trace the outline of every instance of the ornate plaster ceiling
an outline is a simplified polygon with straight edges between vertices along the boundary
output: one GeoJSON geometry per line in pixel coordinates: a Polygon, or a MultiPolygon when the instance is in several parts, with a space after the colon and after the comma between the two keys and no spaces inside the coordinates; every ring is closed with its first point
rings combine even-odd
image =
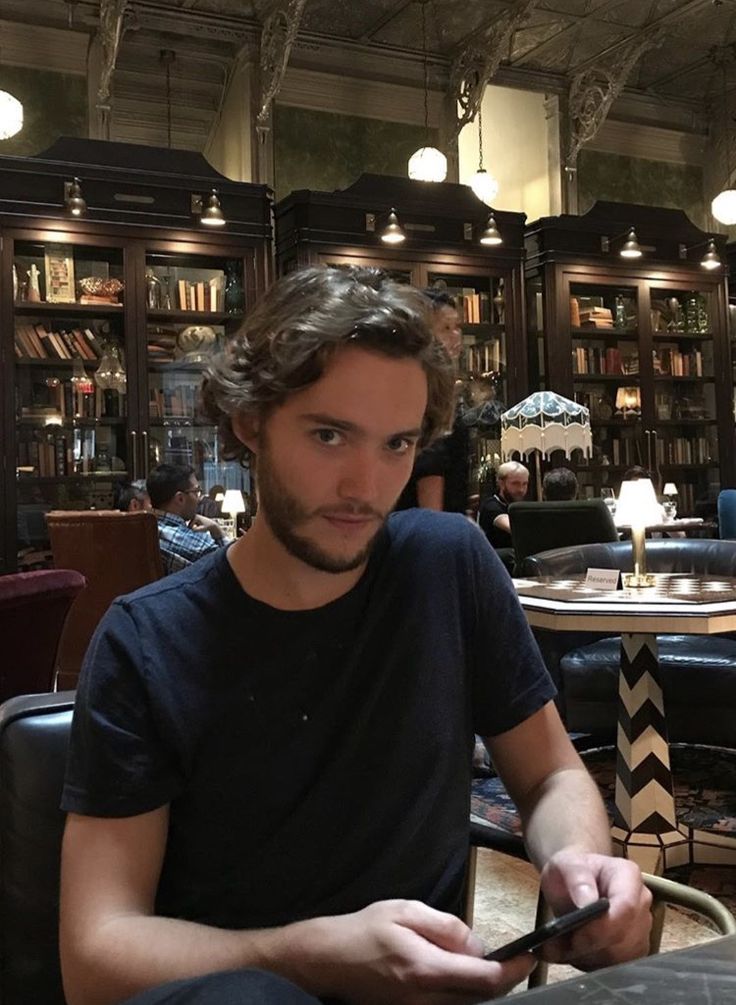
{"type": "MultiPolygon", "coordinates": [[[[666,105],[689,106],[699,117],[721,93],[720,71],[710,57],[710,49],[736,42],[736,0],[535,0],[526,20],[512,32],[503,52],[497,80],[563,92],[578,72],[622,59],[649,37],[653,43],[640,57],[627,77],[627,91],[666,105]]],[[[255,46],[262,24],[274,7],[287,0],[128,0],[128,27],[121,42],[113,82],[112,137],[142,142],[162,142],[161,129],[167,114],[165,75],[160,59],[161,49],[174,50],[177,58],[171,69],[174,145],[201,148],[217,112],[228,71],[243,46],[255,46]]],[[[421,0],[307,0],[291,64],[329,69],[329,53],[344,67],[347,54],[354,52],[358,75],[370,73],[371,59],[386,79],[401,79],[403,62],[407,82],[418,80],[421,58],[421,0]]],[[[501,23],[530,0],[427,0],[425,8],[434,87],[446,84],[449,68],[464,47],[501,23]]],[[[64,30],[92,37],[99,20],[100,0],[0,0],[0,21],[12,29],[0,32],[0,62],[23,62],[25,38],[28,66],[39,58],[33,28],[64,30]]],[[[54,68],[53,45],[44,54],[44,66],[54,68]]],[[[729,63],[730,85],[736,88],[736,60],[729,63]]]]}

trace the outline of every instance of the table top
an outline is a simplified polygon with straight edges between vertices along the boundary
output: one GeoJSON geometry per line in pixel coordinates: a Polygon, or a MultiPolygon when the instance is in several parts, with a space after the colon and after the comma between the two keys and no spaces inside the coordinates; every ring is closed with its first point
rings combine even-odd
{"type": "Polygon", "coordinates": [[[586,586],[584,575],[565,578],[542,577],[515,579],[514,584],[530,625],[562,631],[584,630],[647,633],[710,634],[736,630],[736,580],[723,577],[657,573],[655,587],[639,589],[601,590],[586,586]]]}
{"type": "Polygon", "coordinates": [[[512,1002],[525,1002],[533,1000],[540,1005],[574,1005],[579,1002],[589,1005],[700,1005],[736,1003],[736,934],[675,952],[663,953],[577,977],[513,996],[512,1002]]]}

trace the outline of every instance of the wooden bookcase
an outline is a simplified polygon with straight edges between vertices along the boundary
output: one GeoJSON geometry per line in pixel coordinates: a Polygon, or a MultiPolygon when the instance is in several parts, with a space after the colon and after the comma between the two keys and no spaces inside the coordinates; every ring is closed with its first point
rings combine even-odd
{"type": "Polygon", "coordinates": [[[275,206],[277,266],[281,275],[310,264],[377,266],[417,288],[438,287],[455,296],[463,323],[463,348],[459,373],[465,405],[479,414],[479,421],[471,426],[471,455],[469,459],[469,487],[472,495],[498,460],[500,429],[497,419],[502,411],[528,394],[523,291],[524,214],[496,211],[495,218],[503,243],[492,247],[478,243],[490,211],[467,186],[448,183],[421,183],[405,178],[364,174],[348,189],[331,193],[305,190],[294,192],[275,206]],[[407,238],[401,245],[387,245],[380,240],[392,207],[407,238]]]}
{"type": "Polygon", "coordinates": [[[734,433],[730,343],[728,336],[725,237],[714,236],[724,265],[711,271],[700,266],[710,235],[699,230],[681,211],[612,203],[597,203],[586,215],[543,218],[527,227],[526,289],[530,382],[586,404],[590,408],[594,450],[592,461],[569,464],[577,471],[582,495],[597,496],[605,487],[617,491],[626,469],[636,464],[649,469],[659,491],[670,481],[678,488],[678,515],[694,515],[715,502],[720,487],[734,484],[734,433]],[[643,254],[638,258],[623,258],[619,253],[633,225],[643,254]]]}
{"type": "Polygon", "coordinates": [[[0,386],[2,390],[0,445],[5,464],[0,489],[0,573],[43,566],[49,559],[45,515],[50,509],[111,508],[120,481],[146,477],[150,467],[162,461],[192,464],[205,491],[215,484],[248,490],[248,475],[237,465],[218,462],[216,430],[199,414],[198,391],[207,357],[236,328],[271,276],[271,197],[267,187],[230,182],[215,172],[199,154],[85,140],[63,140],[38,158],[0,158],[0,386]],[[217,187],[227,223],[215,229],[205,226],[193,210],[192,196],[206,196],[217,187]],[[80,218],[70,217],[64,204],[64,182],[79,176],[88,211],[80,218]]]}

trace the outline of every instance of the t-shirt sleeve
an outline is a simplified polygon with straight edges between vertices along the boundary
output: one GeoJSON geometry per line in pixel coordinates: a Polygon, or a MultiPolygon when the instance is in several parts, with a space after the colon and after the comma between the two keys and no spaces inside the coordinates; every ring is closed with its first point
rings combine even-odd
{"type": "Polygon", "coordinates": [[[413,477],[415,481],[426,477],[440,475],[445,477],[449,461],[449,446],[447,437],[440,437],[426,448],[417,456],[413,470],[413,477]]]}
{"type": "Polygon", "coordinates": [[[61,807],[64,811],[99,817],[123,817],[148,812],[170,802],[183,786],[182,774],[173,753],[163,741],[146,678],[146,660],[135,619],[126,605],[119,601],[112,605],[95,632],[84,661],[76,697],[66,775],[61,807]]]}
{"type": "Polygon", "coordinates": [[[472,581],[475,611],[472,655],[474,731],[483,736],[494,736],[513,728],[540,709],[557,694],[518,599],[512,581],[499,559],[482,534],[477,531],[472,536],[471,546],[473,573],[472,581]]]}

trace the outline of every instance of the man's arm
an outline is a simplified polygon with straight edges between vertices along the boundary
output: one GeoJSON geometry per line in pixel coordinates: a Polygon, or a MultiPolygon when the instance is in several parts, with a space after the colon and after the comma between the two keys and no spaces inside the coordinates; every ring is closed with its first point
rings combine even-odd
{"type": "Polygon", "coordinates": [[[551,955],[587,967],[603,966],[641,955],[647,952],[650,923],[649,907],[651,898],[642,884],[639,869],[632,862],[610,857],[610,826],[599,792],[568,738],[552,701],[518,726],[486,742],[495,765],[520,813],[530,857],[541,871],[541,886],[556,915],[606,895],[612,903],[608,913],[557,944],[551,955]]]}
{"type": "Polygon", "coordinates": [[[511,528],[509,515],[506,513],[500,513],[493,521],[493,525],[497,528],[509,534],[511,533],[511,528]]]}
{"type": "Polygon", "coordinates": [[[479,1000],[504,993],[527,976],[534,962],[520,957],[502,964],[482,961],[483,946],[461,920],[412,901],[385,901],[348,915],[313,919],[278,928],[244,931],[231,931],[154,915],[155,897],[165,850],[169,810],[165,807],[128,818],[96,818],[69,814],[63,839],[60,944],[65,994],[70,1005],[114,1005],[143,990],[172,980],[228,969],[258,967],[284,976],[315,995],[342,998],[357,1004],[388,1000],[399,1005],[425,995],[436,1005],[456,1003],[462,994],[479,1000]]]}
{"type": "Polygon", "coordinates": [[[444,507],[444,490],[445,480],[442,475],[430,475],[419,479],[416,484],[417,501],[419,507],[439,511],[443,511],[444,507]]]}

